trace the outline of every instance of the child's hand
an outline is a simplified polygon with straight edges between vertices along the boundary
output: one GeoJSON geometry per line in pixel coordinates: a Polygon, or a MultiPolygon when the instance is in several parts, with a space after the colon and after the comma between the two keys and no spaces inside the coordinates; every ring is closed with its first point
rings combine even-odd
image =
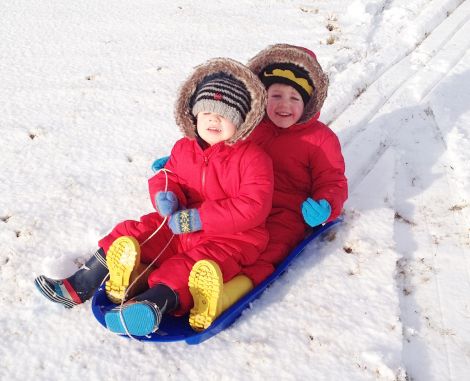
{"type": "Polygon", "coordinates": [[[176,196],[173,192],[170,191],[166,192],[159,192],[156,194],[155,201],[156,207],[158,212],[161,216],[165,217],[170,215],[176,211],[178,207],[178,200],[176,196]]]}
{"type": "Polygon", "coordinates": [[[178,234],[194,232],[202,229],[202,225],[199,213],[197,209],[184,209],[177,212],[171,215],[169,223],[170,228],[174,234],[178,234]]]}
{"type": "Polygon", "coordinates": [[[302,203],[302,214],[306,223],[312,227],[314,227],[323,223],[328,219],[331,213],[331,207],[328,201],[324,199],[319,200],[318,202],[309,197],[307,200],[302,203]]]}

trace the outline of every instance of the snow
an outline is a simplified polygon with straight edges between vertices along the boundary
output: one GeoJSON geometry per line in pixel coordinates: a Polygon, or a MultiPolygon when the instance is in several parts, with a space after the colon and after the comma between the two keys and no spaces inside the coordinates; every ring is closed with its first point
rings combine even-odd
{"type": "Polygon", "coordinates": [[[215,379],[416,380],[470,380],[470,133],[470,1],[446,0],[258,1],[138,1],[78,2],[7,0],[2,6],[0,29],[0,147],[0,273],[1,379],[71,380],[80,379],[215,379]],[[167,154],[180,135],[172,117],[176,90],[194,66],[212,57],[227,56],[244,62],[269,44],[283,42],[300,45],[313,49],[330,79],[330,90],[321,118],[336,131],[342,143],[351,195],[345,206],[344,223],[310,246],[291,268],[230,328],[197,347],[183,343],[145,344],[117,337],[103,329],[92,316],[89,303],[69,311],[48,302],[34,290],[33,278],[40,274],[65,278],[78,268],[96,248],[96,241],[122,219],[135,218],[151,210],[146,183],[153,159],[167,154]]]}

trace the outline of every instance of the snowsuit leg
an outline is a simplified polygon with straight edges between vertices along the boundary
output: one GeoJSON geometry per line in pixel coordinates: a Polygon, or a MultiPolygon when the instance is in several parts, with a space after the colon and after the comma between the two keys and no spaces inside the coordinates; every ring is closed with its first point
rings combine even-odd
{"type": "Polygon", "coordinates": [[[160,267],[152,272],[149,277],[149,286],[151,287],[160,283],[167,285],[178,294],[179,305],[177,309],[171,313],[178,316],[183,315],[191,309],[193,305],[192,297],[189,290],[188,283],[189,275],[193,266],[198,260],[205,259],[214,260],[220,267],[225,282],[230,280],[240,272],[241,266],[237,257],[241,254],[232,252],[233,247],[221,243],[213,242],[204,242],[182,253],[173,256],[162,263],[160,267]]]}
{"type": "Polygon", "coordinates": [[[289,254],[290,250],[296,245],[292,246],[281,242],[270,242],[265,250],[254,264],[243,268],[241,273],[249,277],[255,287],[258,285],[274,272],[276,265],[289,254]]]}
{"type": "MultiPolygon", "coordinates": [[[[107,252],[111,244],[118,238],[122,236],[132,236],[141,244],[159,227],[164,218],[155,212],[140,217],[140,221],[132,220],[126,220],[117,224],[109,234],[101,239],[98,243],[103,250],[107,252]]],[[[156,235],[144,244],[141,248],[141,262],[146,264],[151,263],[165,246],[171,238],[173,234],[166,223],[156,235]]],[[[162,254],[155,264],[157,266],[166,259],[179,252],[180,244],[178,236],[175,236],[169,246],[162,254]]]]}
{"type": "Polygon", "coordinates": [[[247,276],[252,282],[254,287],[258,286],[261,283],[274,272],[275,268],[271,263],[264,261],[260,259],[252,265],[243,268],[240,274],[247,276]]]}
{"type": "Polygon", "coordinates": [[[267,248],[262,252],[257,260],[254,264],[243,267],[241,274],[248,276],[256,287],[258,285],[274,272],[276,266],[286,258],[290,252],[305,236],[305,225],[300,214],[285,210],[275,210],[274,208],[267,221],[266,226],[269,232],[270,238],[267,248]]]}

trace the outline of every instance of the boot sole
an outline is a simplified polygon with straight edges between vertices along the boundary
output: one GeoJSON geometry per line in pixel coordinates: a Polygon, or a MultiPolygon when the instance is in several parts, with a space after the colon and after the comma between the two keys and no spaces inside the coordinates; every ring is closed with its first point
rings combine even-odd
{"type": "Polygon", "coordinates": [[[219,267],[214,261],[208,260],[201,260],[194,265],[191,271],[189,278],[188,286],[194,302],[194,307],[190,310],[189,325],[196,331],[201,331],[209,327],[219,314],[220,306],[223,293],[223,277],[219,267]]]}
{"type": "Polygon", "coordinates": [[[105,285],[106,294],[109,300],[116,304],[120,304],[126,295],[133,270],[139,268],[137,266],[140,262],[140,246],[137,240],[133,237],[123,236],[114,241],[108,250],[106,257],[106,261],[109,271],[109,279],[105,285]]]}
{"type": "Polygon", "coordinates": [[[158,326],[158,319],[153,309],[150,305],[143,303],[137,303],[122,307],[122,310],[119,308],[114,309],[105,314],[105,320],[107,328],[111,331],[118,334],[128,334],[135,336],[145,336],[155,331],[158,326]]]}

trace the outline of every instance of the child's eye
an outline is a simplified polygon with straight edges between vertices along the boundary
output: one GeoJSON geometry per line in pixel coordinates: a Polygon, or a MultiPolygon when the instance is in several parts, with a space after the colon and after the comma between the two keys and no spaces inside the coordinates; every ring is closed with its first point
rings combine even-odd
{"type": "Polygon", "coordinates": [[[272,93],[271,98],[277,98],[275,99],[281,98],[281,95],[279,94],[273,94],[272,93]]]}
{"type": "Polygon", "coordinates": [[[294,97],[296,96],[290,98],[295,101],[299,101],[302,100],[298,97],[294,97]]]}

